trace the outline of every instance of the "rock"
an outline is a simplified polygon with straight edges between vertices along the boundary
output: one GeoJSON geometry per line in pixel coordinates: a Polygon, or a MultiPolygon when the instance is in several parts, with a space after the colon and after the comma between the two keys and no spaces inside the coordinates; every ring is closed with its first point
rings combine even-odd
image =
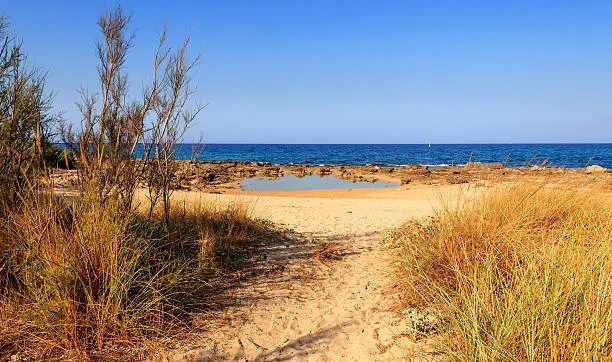
{"type": "Polygon", "coordinates": [[[279,167],[268,167],[262,171],[263,175],[273,177],[277,177],[281,175],[282,175],[282,173],[279,167]]]}
{"type": "Polygon", "coordinates": [[[502,164],[498,163],[491,163],[471,162],[467,162],[463,168],[467,170],[476,169],[501,169],[505,167],[502,164]]]}
{"type": "Polygon", "coordinates": [[[411,182],[413,181],[410,179],[402,179],[401,181],[401,185],[406,185],[410,183],[411,182]]]}
{"type": "Polygon", "coordinates": [[[251,177],[255,176],[257,170],[252,168],[246,168],[244,169],[239,169],[235,172],[239,175],[245,177],[251,177]]]}
{"type": "Polygon", "coordinates": [[[608,171],[608,169],[598,165],[592,165],[587,167],[586,166],[586,170],[587,174],[600,173],[604,173],[608,171]]]}
{"type": "Polygon", "coordinates": [[[421,173],[419,174],[426,173],[427,173],[429,169],[428,166],[418,165],[406,165],[405,168],[408,172],[417,173],[421,173]]]}
{"type": "Polygon", "coordinates": [[[298,167],[290,169],[290,173],[297,177],[303,177],[311,175],[312,173],[311,171],[304,167],[298,167]]]}
{"type": "Polygon", "coordinates": [[[319,169],[318,174],[321,176],[326,176],[331,174],[331,169],[323,167],[319,169]]]}
{"type": "Polygon", "coordinates": [[[201,181],[205,182],[207,183],[212,182],[215,180],[216,176],[214,173],[209,173],[207,172],[200,176],[201,181]]]}
{"type": "Polygon", "coordinates": [[[335,175],[338,177],[344,179],[349,179],[353,176],[351,172],[346,170],[347,169],[341,169],[339,174],[335,175]]]}
{"type": "Polygon", "coordinates": [[[422,309],[416,308],[408,308],[403,312],[406,316],[405,320],[406,331],[409,333],[415,333],[419,335],[428,335],[439,331],[443,325],[444,321],[439,312],[433,308],[426,308],[422,309]]]}

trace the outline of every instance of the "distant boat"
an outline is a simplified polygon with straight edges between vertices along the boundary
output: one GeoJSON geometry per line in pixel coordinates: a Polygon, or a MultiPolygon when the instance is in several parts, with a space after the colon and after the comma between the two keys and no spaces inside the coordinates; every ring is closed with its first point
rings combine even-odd
{"type": "Polygon", "coordinates": [[[431,146],[431,142],[428,142],[428,148],[432,147],[431,146]]]}

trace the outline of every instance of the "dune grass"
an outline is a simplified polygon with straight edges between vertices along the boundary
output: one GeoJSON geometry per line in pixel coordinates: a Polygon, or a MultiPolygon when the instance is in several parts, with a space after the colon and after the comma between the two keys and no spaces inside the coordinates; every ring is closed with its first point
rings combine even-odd
{"type": "Polygon", "coordinates": [[[7,216],[0,228],[0,354],[5,355],[19,352],[34,358],[74,355],[84,359],[93,351],[99,352],[138,345],[174,334],[189,323],[193,314],[207,307],[206,289],[208,281],[230,267],[235,255],[243,252],[247,245],[269,231],[270,225],[252,219],[244,207],[221,208],[210,205],[174,207],[168,226],[162,216],[149,218],[135,212],[125,215],[110,202],[106,204],[36,194],[7,216]]]}
{"type": "Polygon", "coordinates": [[[423,223],[409,222],[398,236],[401,247],[401,277],[406,287],[406,306],[420,308],[436,308],[444,319],[439,338],[439,348],[453,360],[546,361],[593,361],[612,360],[612,204],[608,198],[577,191],[565,191],[523,185],[496,189],[483,196],[461,200],[457,205],[443,207],[436,216],[423,223]]]}

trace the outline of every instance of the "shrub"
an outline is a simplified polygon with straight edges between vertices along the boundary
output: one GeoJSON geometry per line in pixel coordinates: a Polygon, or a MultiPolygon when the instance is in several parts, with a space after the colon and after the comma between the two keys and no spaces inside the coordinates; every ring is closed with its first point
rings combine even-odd
{"type": "Polygon", "coordinates": [[[48,143],[51,131],[59,117],[51,112],[52,100],[47,93],[45,87],[46,82],[45,73],[38,69],[28,66],[26,56],[21,49],[21,43],[11,35],[9,24],[0,16],[0,214],[5,207],[11,207],[20,202],[16,195],[24,186],[30,187],[44,169],[44,158],[47,154],[43,146],[48,143]]]}

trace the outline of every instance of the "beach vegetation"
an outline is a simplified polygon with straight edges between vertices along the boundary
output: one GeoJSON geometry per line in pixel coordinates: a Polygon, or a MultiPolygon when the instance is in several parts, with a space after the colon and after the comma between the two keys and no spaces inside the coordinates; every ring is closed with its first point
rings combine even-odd
{"type": "Polygon", "coordinates": [[[409,312],[435,310],[435,326],[415,328],[411,331],[421,338],[435,332],[439,350],[453,360],[554,361],[588,360],[597,361],[612,360],[612,222],[612,202],[603,195],[593,195],[584,191],[560,190],[549,187],[521,185],[510,187],[500,187],[475,197],[467,197],[444,203],[435,216],[425,221],[411,221],[393,235],[400,246],[400,279],[405,291],[404,306],[409,312]]]}
{"type": "Polygon", "coordinates": [[[125,63],[134,38],[127,29],[131,18],[120,7],[101,14],[98,24],[102,37],[97,44],[99,89],[97,93],[81,92],[82,124],[76,130],[52,112],[52,99],[45,91],[45,79],[43,71],[26,69],[20,45],[9,35],[5,21],[0,23],[0,166],[0,358],[35,359],[144,358],[142,346],[171,340],[189,325],[196,313],[209,307],[210,295],[216,293],[214,280],[222,279],[228,270],[241,264],[249,245],[260,238],[269,236],[274,225],[253,219],[246,208],[237,204],[222,208],[214,204],[178,204],[171,200],[174,166],[170,161],[176,146],[201,109],[193,105],[191,98],[194,93],[190,78],[198,59],[188,58],[189,38],[174,50],[166,44],[166,31],[162,31],[152,60],[153,78],[143,90],[140,100],[131,100],[125,63]],[[76,193],[58,193],[50,181],[48,168],[63,164],[67,168],[77,167],[79,180],[76,193]],[[62,135],[70,153],[51,144],[51,136],[62,135]],[[135,161],[135,148],[143,144],[145,157],[135,161]],[[136,195],[143,179],[147,197],[136,195]]]}
{"type": "Polygon", "coordinates": [[[54,126],[59,121],[59,114],[53,112],[52,105],[52,97],[46,88],[46,75],[44,71],[28,64],[26,55],[22,50],[22,44],[12,32],[12,28],[5,18],[0,17],[0,186],[0,209],[15,207],[21,202],[17,192],[32,181],[46,174],[45,161],[53,161],[57,154],[56,149],[50,145],[50,140],[54,126]]]}

